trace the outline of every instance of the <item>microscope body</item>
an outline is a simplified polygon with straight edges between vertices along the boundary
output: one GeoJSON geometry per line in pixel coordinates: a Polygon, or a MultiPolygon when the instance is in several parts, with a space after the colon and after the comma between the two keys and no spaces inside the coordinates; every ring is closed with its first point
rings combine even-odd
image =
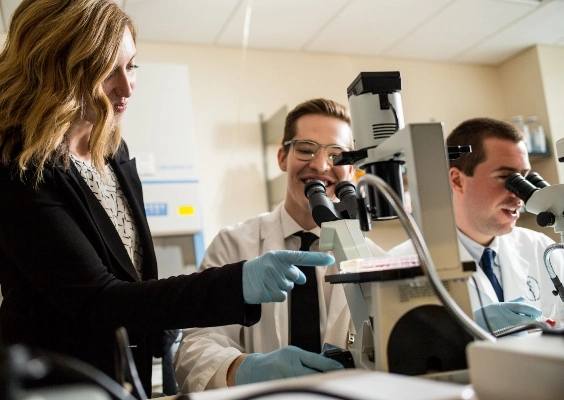
{"type": "MultiPolygon", "coordinates": [[[[330,282],[343,284],[356,332],[355,342],[351,351],[357,367],[367,369],[411,375],[426,375],[435,374],[439,378],[464,381],[465,373],[453,372],[466,369],[465,347],[472,338],[450,318],[420,267],[414,267],[385,273],[371,272],[334,275],[325,278],[330,282]]],[[[443,136],[442,125],[437,123],[424,124],[411,124],[400,130],[377,146],[367,150],[368,158],[358,163],[384,161],[401,157],[406,164],[414,217],[423,235],[439,273],[449,292],[467,315],[472,316],[467,281],[474,269],[463,270],[459,257],[448,175],[447,157],[443,136]]],[[[322,223],[321,228],[320,250],[333,251],[337,263],[348,260],[371,257],[366,245],[357,220],[338,220],[322,223]]]]}
{"type": "Polygon", "coordinates": [[[533,194],[526,203],[526,210],[541,217],[536,219],[542,226],[552,226],[555,232],[561,234],[561,242],[564,242],[562,235],[564,232],[564,184],[558,184],[556,185],[546,186],[533,194]],[[540,222],[541,218],[547,222],[540,222]]]}
{"type": "MultiPolygon", "coordinates": [[[[555,272],[550,261],[550,253],[555,250],[564,250],[564,185],[550,185],[539,175],[535,172],[531,172],[525,179],[520,173],[515,173],[508,177],[505,184],[506,189],[511,192],[524,201],[526,210],[537,215],[537,223],[543,227],[553,227],[555,232],[561,234],[561,242],[551,244],[546,248],[543,256],[545,267],[555,289],[552,293],[559,296],[564,303],[564,286],[555,272]]],[[[559,161],[563,162],[564,158],[559,157],[559,161]]],[[[558,141],[557,144],[564,142],[558,141]]]]}

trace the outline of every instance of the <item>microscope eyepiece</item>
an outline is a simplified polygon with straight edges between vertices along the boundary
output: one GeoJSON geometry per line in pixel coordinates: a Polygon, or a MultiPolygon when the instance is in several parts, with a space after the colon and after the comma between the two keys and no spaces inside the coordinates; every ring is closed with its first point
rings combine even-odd
{"type": "Polygon", "coordinates": [[[341,219],[340,213],[336,210],[335,206],[326,194],[326,188],[322,181],[318,180],[313,180],[305,184],[304,192],[308,200],[309,207],[312,212],[312,217],[320,228],[323,222],[333,221],[341,219]]]}
{"type": "Polygon", "coordinates": [[[531,173],[527,175],[526,180],[533,184],[537,188],[541,189],[545,187],[550,186],[539,174],[535,172],[531,172],[531,173]]]}
{"type": "Polygon", "coordinates": [[[313,180],[305,184],[304,191],[304,193],[309,200],[313,196],[319,193],[323,195],[326,195],[326,190],[325,186],[322,181],[318,180],[313,180]]]}
{"type": "Polygon", "coordinates": [[[526,203],[532,195],[532,194],[540,189],[527,180],[519,173],[514,173],[506,180],[505,184],[505,188],[516,195],[526,203]]]}
{"type": "Polygon", "coordinates": [[[309,207],[312,212],[313,219],[320,228],[322,223],[346,218],[353,219],[357,218],[358,211],[357,210],[356,187],[352,182],[346,181],[339,182],[335,187],[335,194],[340,202],[333,203],[327,195],[325,186],[323,182],[319,180],[313,180],[304,185],[304,192],[308,200],[309,207]]]}
{"type": "Polygon", "coordinates": [[[338,197],[340,201],[343,201],[351,195],[356,197],[356,188],[354,184],[352,182],[348,181],[340,181],[335,187],[335,193],[337,197],[338,197]]]}

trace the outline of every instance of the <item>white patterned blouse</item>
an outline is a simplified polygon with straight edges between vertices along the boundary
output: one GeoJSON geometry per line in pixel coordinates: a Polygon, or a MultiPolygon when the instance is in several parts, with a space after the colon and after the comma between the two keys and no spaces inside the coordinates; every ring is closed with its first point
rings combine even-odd
{"type": "Polygon", "coordinates": [[[75,164],[81,175],[107,213],[120,236],[123,244],[133,263],[140,279],[142,278],[142,258],[143,250],[137,238],[137,229],[132,217],[129,205],[125,196],[110,165],[106,164],[106,170],[107,178],[103,177],[91,164],[80,160],[71,154],[71,159],[75,164]]]}

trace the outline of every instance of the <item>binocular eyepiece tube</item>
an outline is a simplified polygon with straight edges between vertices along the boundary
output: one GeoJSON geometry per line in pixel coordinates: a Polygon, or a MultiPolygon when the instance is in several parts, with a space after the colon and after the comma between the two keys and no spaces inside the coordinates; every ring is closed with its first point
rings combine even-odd
{"type": "Polygon", "coordinates": [[[339,182],[335,187],[335,193],[340,202],[334,204],[327,195],[325,186],[321,180],[312,180],[305,185],[304,192],[309,201],[309,207],[315,222],[320,226],[324,222],[346,219],[353,219],[357,217],[356,194],[356,187],[352,182],[346,181],[339,182]]]}
{"type": "Polygon", "coordinates": [[[545,187],[550,186],[537,172],[533,172],[525,178],[519,173],[515,173],[509,176],[505,184],[505,188],[514,194],[521,199],[526,203],[532,195],[532,194],[541,189],[545,187]]]}

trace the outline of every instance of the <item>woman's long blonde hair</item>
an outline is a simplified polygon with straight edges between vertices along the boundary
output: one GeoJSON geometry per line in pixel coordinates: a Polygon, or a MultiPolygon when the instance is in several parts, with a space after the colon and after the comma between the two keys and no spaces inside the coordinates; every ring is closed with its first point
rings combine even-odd
{"type": "Polygon", "coordinates": [[[113,124],[114,115],[112,103],[102,89],[102,83],[114,68],[125,28],[129,27],[135,41],[136,30],[132,20],[111,0],[23,0],[13,15],[4,47],[0,55],[0,163],[5,164],[15,162],[22,178],[27,170],[34,170],[35,184],[42,180],[42,171],[46,163],[62,160],[68,168],[69,162],[66,133],[73,122],[83,116],[87,107],[93,108],[96,117],[89,143],[93,165],[102,171],[106,158],[116,152],[121,140],[119,126],[113,124]]]}

